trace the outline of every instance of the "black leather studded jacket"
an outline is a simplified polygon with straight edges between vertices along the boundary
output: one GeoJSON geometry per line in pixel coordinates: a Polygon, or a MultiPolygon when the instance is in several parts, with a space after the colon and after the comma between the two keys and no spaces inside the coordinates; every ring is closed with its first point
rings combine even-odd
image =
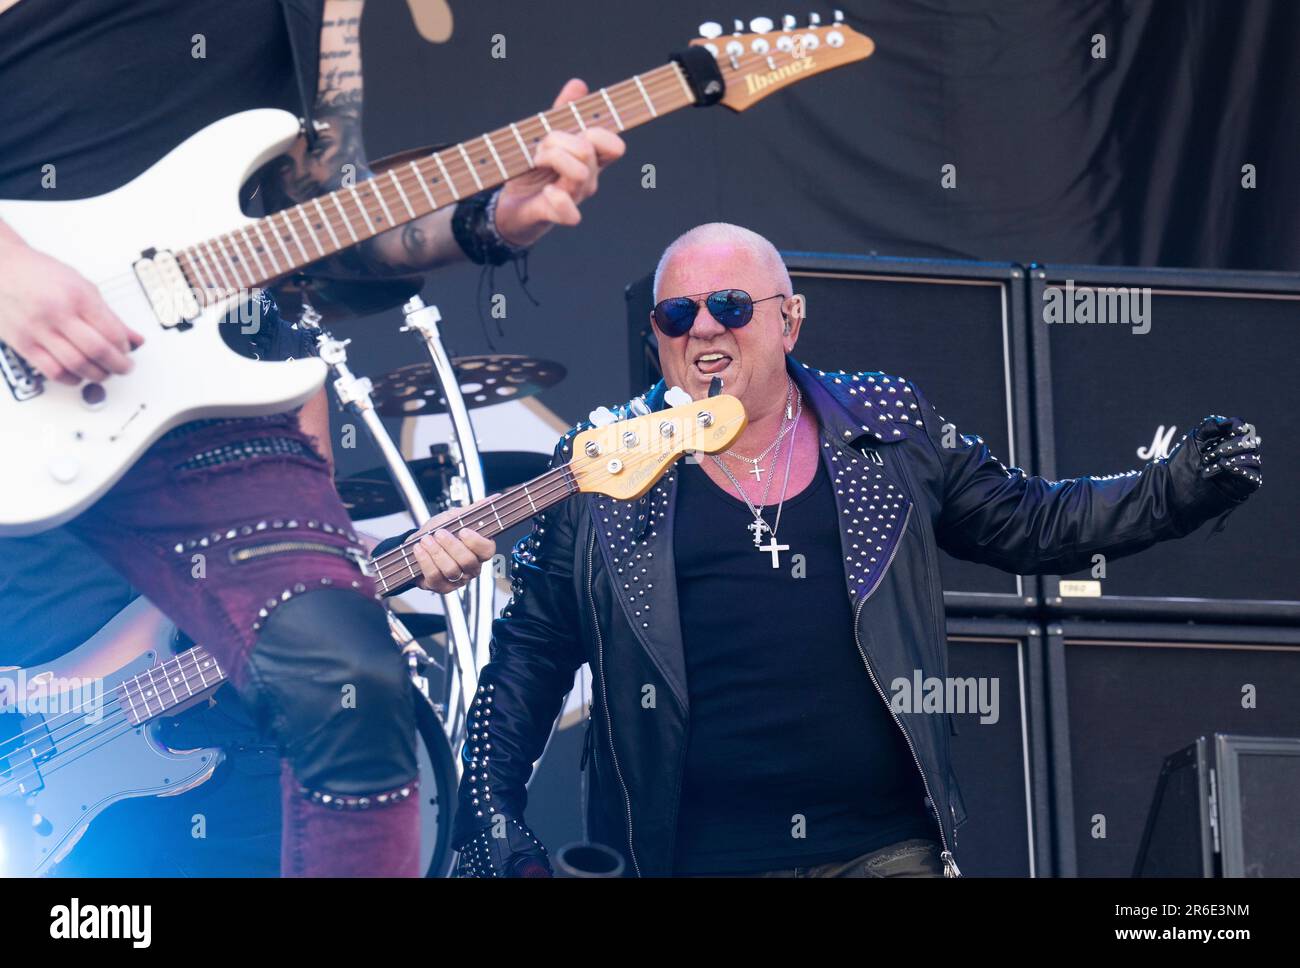
{"type": "MultiPolygon", "coordinates": [[[[522,821],[527,799],[526,783],[580,665],[589,662],[595,682],[584,760],[589,773],[588,815],[591,838],[622,851],[629,870],[644,876],[672,873],[675,832],[690,710],[676,588],[672,537],[676,472],[672,467],[646,496],[630,503],[581,493],[539,515],[513,552],[513,599],[494,624],[490,663],[484,668],[472,709],[453,842],[462,845],[497,814],[522,821]],[[657,691],[656,709],[641,706],[648,683],[657,691]]],[[[845,590],[853,605],[855,647],[879,696],[895,678],[948,676],[938,549],[1015,573],[1068,573],[1088,565],[1094,552],[1116,557],[1189,532],[1236,502],[1197,475],[1196,448],[1190,445],[1128,474],[1050,482],[1002,465],[978,437],[958,434],[906,379],[876,373],[828,373],[788,359],[788,369],[820,422],[823,461],[833,480],[844,554],[845,590]]],[[[923,780],[948,874],[959,873],[953,854],[965,811],[950,765],[948,716],[918,711],[894,714],[923,780]]],[[[572,437],[588,425],[582,423],[560,439],[553,462],[568,462],[572,437]]],[[[643,396],[652,411],[664,408],[662,381],[643,396]]]]}

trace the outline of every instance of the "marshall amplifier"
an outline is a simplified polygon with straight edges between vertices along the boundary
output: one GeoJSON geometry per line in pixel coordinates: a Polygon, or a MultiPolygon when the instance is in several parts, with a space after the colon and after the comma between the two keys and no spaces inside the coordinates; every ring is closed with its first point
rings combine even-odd
{"type": "Polygon", "coordinates": [[[1218,734],[1202,738],[1164,759],[1134,872],[1136,877],[1300,877],[1300,839],[1296,835],[1300,798],[1300,738],[1252,737],[1218,734]]]}
{"type": "MultiPolygon", "coordinates": [[[[808,314],[793,355],[813,367],[840,370],[880,370],[913,380],[945,417],[953,421],[961,432],[981,435],[1002,462],[1033,472],[1030,433],[1026,327],[1023,321],[1025,270],[1016,264],[888,258],[783,252],[796,291],[807,296],[808,314]]],[[[941,563],[947,608],[968,614],[1026,614],[1038,604],[1038,579],[1005,573],[943,554],[941,563]]],[[[653,304],[652,277],[647,276],[626,287],[632,393],[638,393],[660,378],[655,333],[648,319],[653,304]]]]}
{"type": "Polygon", "coordinates": [[[956,734],[951,736],[952,768],[959,783],[968,820],[956,833],[954,854],[964,876],[1048,876],[1052,871],[1046,702],[1044,698],[1043,638],[1040,626],[1022,621],[984,618],[948,618],[948,679],[962,688],[953,694],[966,697],[961,710],[950,710],[956,734]]]}
{"type": "MultiPolygon", "coordinates": [[[[1281,627],[1143,623],[1065,622],[1047,627],[1047,691],[1055,820],[1057,874],[1122,877],[1133,874],[1144,838],[1149,842],[1147,863],[1186,873],[1202,872],[1195,859],[1168,844],[1171,839],[1190,842],[1200,821],[1187,800],[1196,784],[1212,782],[1207,771],[1193,784],[1188,774],[1166,775],[1163,793],[1156,797],[1161,768],[1170,751],[1186,747],[1190,738],[1217,734],[1282,737],[1297,735],[1296,701],[1300,693],[1300,629],[1281,627]],[[1147,815],[1154,799],[1167,816],[1153,826],[1147,815]]],[[[1243,794],[1237,817],[1235,801],[1220,802],[1220,820],[1240,825],[1228,841],[1247,871],[1275,852],[1279,863],[1296,856],[1300,798],[1295,754],[1243,752],[1234,759],[1231,791],[1224,791],[1224,765],[1219,766],[1217,796],[1243,794]]]]}
{"type": "Polygon", "coordinates": [[[1055,478],[1122,472],[1168,454],[1180,437],[1208,413],[1239,416],[1254,423],[1264,444],[1265,485],[1232,513],[1219,533],[1209,524],[1191,535],[1112,562],[1099,560],[1085,572],[1044,580],[1046,603],[1057,614],[1225,619],[1280,624],[1300,623],[1300,543],[1294,539],[1300,506],[1300,382],[1293,371],[1300,352],[1300,275],[1066,266],[1031,267],[1028,312],[1035,366],[1038,455],[1044,475],[1055,478]]]}

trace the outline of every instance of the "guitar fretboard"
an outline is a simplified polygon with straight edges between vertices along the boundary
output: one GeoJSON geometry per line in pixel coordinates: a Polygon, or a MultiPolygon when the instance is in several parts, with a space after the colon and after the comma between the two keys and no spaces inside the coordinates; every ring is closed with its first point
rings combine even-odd
{"type": "Polygon", "coordinates": [[[553,131],[579,132],[595,126],[621,132],[695,102],[681,68],[674,62],[538,114],[255,221],[239,229],[198,243],[175,253],[189,281],[210,303],[239,290],[259,287],[374,236],[528,172],[535,167],[534,154],[547,134],[553,131]]]}
{"type": "Polygon", "coordinates": [[[199,645],[119,684],[116,690],[129,723],[138,726],[220,685],[226,678],[217,661],[199,645]]]}

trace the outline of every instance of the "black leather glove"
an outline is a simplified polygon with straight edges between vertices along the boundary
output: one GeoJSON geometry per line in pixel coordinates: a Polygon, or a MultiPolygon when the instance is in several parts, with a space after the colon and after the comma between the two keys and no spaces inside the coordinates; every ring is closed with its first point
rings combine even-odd
{"type": "Polygon", "coordinates": [[[456,873],[457,877],[553,877],[545,847],[524,824],[512,819],[503,819],[502,825],[492,824],[486,826],[462,847],[456,873]]]}
{"type": "Polygon", "coordinates": [[[1213,415],[1205,417],[1191,433],[1199,460],[1199,476],[1209,481],[1237,502],[1242,501],[1262,485],[1262,464],[1259,451],[1261,441],[1253,425],[1240,419],[1213,415]]]}

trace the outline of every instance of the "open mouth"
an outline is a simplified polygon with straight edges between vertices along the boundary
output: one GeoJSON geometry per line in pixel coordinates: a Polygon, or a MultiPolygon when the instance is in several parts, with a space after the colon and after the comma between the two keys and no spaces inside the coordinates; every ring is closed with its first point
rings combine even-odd
{"type": "Polygon", "coordinates": [[[719,352],[709,352],[696,358],[693,365],[701,374],[712,375],[722,372],[731,364],[732,359],[729,355],[719,352]]]}

